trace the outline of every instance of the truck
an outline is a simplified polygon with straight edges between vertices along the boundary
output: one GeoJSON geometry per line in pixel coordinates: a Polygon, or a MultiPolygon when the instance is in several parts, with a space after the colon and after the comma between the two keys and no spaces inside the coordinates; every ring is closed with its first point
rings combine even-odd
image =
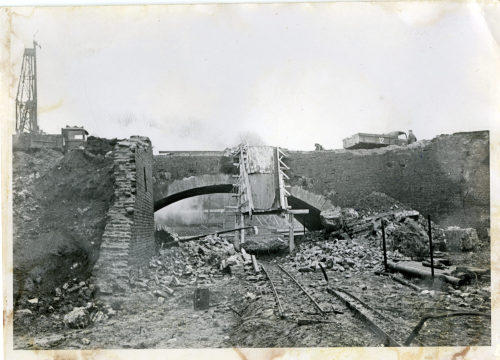
{"type": "Polygon", "coordinates": [[[61,134],[46,134],[40,131],[36,133],[25,132],[21,132],[13,135],[13,150],[35,150],[45,148],[47,148],[59,150],[65,153],[69,150],[85,147],[88,135],[90,134],[83,127],[71,126],[67,126],[61,129],[61,134]]]}
{"type": "Polygon", "coordinates": [[[348,150],[361,149],[370,149],[384,147],[391,145],[395,145],[404,146],[408,144],[407,135],[404,131],[394,131],[389,133],[381,134],[359,133],[354,134],[350,137],[343,139],[343,148],[348,150]],[[404,139],[399,137],[404,134],[404,139]]]}

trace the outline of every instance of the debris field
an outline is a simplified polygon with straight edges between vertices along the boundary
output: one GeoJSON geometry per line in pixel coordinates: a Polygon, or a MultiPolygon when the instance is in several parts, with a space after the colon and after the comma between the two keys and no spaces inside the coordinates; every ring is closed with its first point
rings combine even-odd
{"type": "Polygon", "coordinates": [[[156,228],[157,251],[148,266],[130,274],[127,294],[105,299],[99,298],[91,269],[98,253],[103,218],[113,190],[106,180],[112,171],[107,147],[92,150],[72,151],[63,156],[55,151],[43,150],[33,154],[19,152],[14,155],[14,248],[15,272],[14,345],[16,349],[176,348],[234,347],[424,346],[489,345],[491,334],[490,312],[491,303],[489,246],[479,239],[475,228],[441,227],[432,221],[430,225],[434,251],[431,260],[429,248],[429,221],[425,216],[384,194],[375,192],[363,198],[352,208],[334,208],[320,214],[325,230],[304,232],[294,237],[296,246],[292,254],[288,251],[286,234],[276,235],[272,233],[258,237],[259,247],[252,246],[252,233],[248,230],[246,242],[236,243],[234,233],[210,235],[195,239],[182,239],[172,229],[156,228]],[[90,180],[81,174],[90,170],[96,175],[90,180]],[[87,233],[80,233],[78,228],[94,229],[87,233]],[[90,193],[94,194],[94,201],[86,199],[90,193]],[[64,207],[54,206],[54,202],[64,203],[64,207]]]}

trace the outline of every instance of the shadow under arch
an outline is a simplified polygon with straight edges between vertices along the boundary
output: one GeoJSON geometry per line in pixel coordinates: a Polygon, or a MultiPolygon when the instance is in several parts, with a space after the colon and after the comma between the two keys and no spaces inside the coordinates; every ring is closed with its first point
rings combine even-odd
{"type": "MultiPolygon", "coordinates": [[[[232,193],[234,189],[234,184],[216,184],[214,185],[202,186],[178,192],[158,200],[154,204],[154,210],[155,212],[178,201],[197,196],[210,194],[223,193],[232,193]]],[[[294,215],[297,220],[309,230],[319,230],[323,229],[320,219],[320,214],[321,210],[299,198],[292,195],[288,197],[288,204],[294,209],[309,209],[309,214],[294,215]]]]}
{"type": "Polygon", "coordinates": [[[218,184],[212,185],[204,186],[193,188],[175,193],[154,202],[154,210],[155,212],[171,204],[181,200],[196,196],[211,194],[220,193],[231,193],[233,190],[233,184],[218,184]]]}

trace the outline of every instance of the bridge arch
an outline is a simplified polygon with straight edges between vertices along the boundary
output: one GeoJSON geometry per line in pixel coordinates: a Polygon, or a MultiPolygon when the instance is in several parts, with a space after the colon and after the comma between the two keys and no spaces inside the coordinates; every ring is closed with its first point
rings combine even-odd
{"type": "Polygon", "coordinates": [[[216,184],[212,185],[200,186],[198,187],[184,190],[167,196],[154,202],[154,210],[155,212],[175,202],[192,197],[197,196],[210,194],[223,193],[231,193],[233,190],[233,184],[216,184]]]}
{"type": "MultiPolygon", "coordinates": [[[[155,192],[154,211],[157,211],[175,202],[192,197],[202,195],[220,193],[230,193],[234,191],[235,178],[230,175],[223,174],[217,175],[205,175],[193,176],[179,180],[175,180],[166,187],[160,187],[164,191],[155,192]]],[[[320,221],[320,215],[321,211],[333,208],[332,203],[322,195],[316,194],[298,186],[293,186],[289,190],[288,204],[294,209],[308,209],[310,214],[299,215],[295,215],[296,219],[310,230],[318,230],[323,228],[320,221]]]]}
{"type": "Polygon", "coordinates": [[[288,198],[288,205],[295,209],[308,209],[310,213],[301,215],[295,215],[295,218],[309,230],[320,230],[324,228],[320,220],[320,213],[322,211],[334,208],[333,204],[325,196],[311,192],[299,186],[294,186],[289,189],[290,195],[288,198]]]}
{"type": "Polygon", "coordinates": [[[205,175],[191,176],[186,178],[174,180],[173,182],[165,184],[159,183],[155,184],[154,197],[154,210],[155,212],[175,202],[192,197],[202,195],[220,193],[229,193],[233,191],[233,184],[235,183],[235,179],[230,175],[224,174],[219,174],[217,175],[205,175]]]}

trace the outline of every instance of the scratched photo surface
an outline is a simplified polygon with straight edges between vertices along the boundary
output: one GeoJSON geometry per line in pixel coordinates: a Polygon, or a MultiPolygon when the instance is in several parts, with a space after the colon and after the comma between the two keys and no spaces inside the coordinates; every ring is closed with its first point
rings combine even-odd
{"type": "Polygon", "coordinates": [[[211,347],[213,355],[236,359],[347,356],[354,358],[489,358],[499,354],[495,302],[495,238],[498,233],[498,196],[493,181],[498,178],[498,139],[500,92],[500,2],[366,2],[2,8],[0,12],[2,36],[1,72],[2,176],[4,287],[4,346],[9,357],[77,356],[68,350],[88,350],[92,356],[141,357],[143,352],[113,352],[109,349],[141,349],[153,359],[168,354],[174,359],[201,355],[211,347]]]}

